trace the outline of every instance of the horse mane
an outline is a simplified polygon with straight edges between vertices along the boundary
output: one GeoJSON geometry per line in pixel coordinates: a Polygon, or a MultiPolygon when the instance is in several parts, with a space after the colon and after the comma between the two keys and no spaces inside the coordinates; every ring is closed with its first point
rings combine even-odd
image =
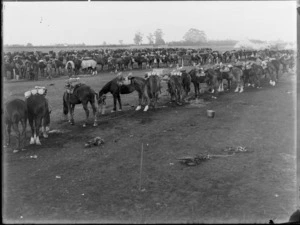
{"type": "Polygon", "coordinates": [[[115,81],[115,79],[112,80],[105,84],[101,90],[100,90],[98,95],[100,99],[100,97],[104,94],[108,94],[106,93],[110,92],[110,88],[113,81],[115,81]]]}

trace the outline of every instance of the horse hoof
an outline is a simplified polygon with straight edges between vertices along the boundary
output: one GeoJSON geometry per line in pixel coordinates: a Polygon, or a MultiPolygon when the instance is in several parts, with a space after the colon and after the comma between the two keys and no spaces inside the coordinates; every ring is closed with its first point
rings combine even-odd
{"type": "Polygon", "coordinates": [[[43,135],[44,138],[48,138],[48,135],[46,134],[43,135]]]}
{"type": "Polygon", "coordinates": [[[141,106],[137,106],[136,111],[139,111],[141,108],[141,106]]]}
{"type": "Polygon", "coordinates": [[[148,105],[144,108],[144,112],[148,111],[149,106],[148,105]]]}
{"type": "Polygon", "coordinates": [[[34,138],[31,137],[30,141],[30,145],[35,144],[35,142],[34,138]]]}
{"type": "Polygon", "coordinates": [[[115,110],[111,110],[111,113],[117,112],[115,110]]]}
{"type": "Polygon", "coordinates": [[[94,123],[93,126],[96,127],[98,126],[97,123],[94,123]]]}
{"type": "Polygon", "coordinates": [[[122,111],[122,109],[120,109],[117,111],[122,111]]]}

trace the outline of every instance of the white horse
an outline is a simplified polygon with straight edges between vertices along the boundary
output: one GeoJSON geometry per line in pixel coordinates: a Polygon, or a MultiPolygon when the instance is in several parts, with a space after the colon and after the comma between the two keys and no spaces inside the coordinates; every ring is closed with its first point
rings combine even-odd
{"type": "Polygon", "coordinates": [[[96,75],[97,73],[97,68],[96,70],[97,62],[95,60],[91,59],[87,60],[82,60],[81,67],[81,69],[85,69],[92,68],[92,75],[96,75]]]}

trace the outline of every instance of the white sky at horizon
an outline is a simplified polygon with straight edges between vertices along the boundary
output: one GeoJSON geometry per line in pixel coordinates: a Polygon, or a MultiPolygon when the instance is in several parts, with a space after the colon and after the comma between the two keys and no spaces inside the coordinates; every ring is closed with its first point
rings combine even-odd
{"type": "Polygon", "coordinates": [[[3,2],[3,44],[22,44],[45,45],[62,43],[75,44],[84,43],[88,45],[99,45],[105,41],[109,44],[119,44],[119,40],[123,40],[123,44],[132,44],[135,32],[139,31],[144,34],[143,43],[148,43],[147,35],[154,32],[157,28],[161,28],[165,34],[163,38],[166,42],[175,41],[180,41],[186,32],[191,28],[196,28],[205,32],[209,40],[223,40],[228,39],[241,40],[246,38],[267,41],[281,40],[289,42],[296,42],[296,1],[265,1],[246,1],[239,2],[235,1],[221,2],[198,1],[150,2],[110,2],[3,2]]]}

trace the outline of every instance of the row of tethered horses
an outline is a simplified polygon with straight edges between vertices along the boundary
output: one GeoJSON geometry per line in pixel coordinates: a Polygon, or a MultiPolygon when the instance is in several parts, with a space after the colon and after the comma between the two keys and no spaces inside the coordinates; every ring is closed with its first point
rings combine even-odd
{"type": "MultiPolygon", "coordinates": [[[[48,77],[64,75],[77,75],[81,72],[88,70],[92,73],[96,73],[96,71],[103,71],[105,67],[109,71],[133,69],[135,66],[139,69],[148,68],[172,67],[183,62],[186,65],[194,65],[215,64],[221,62],[226,63],[233,62],[237,59],[248,59],[249,57],[259,55],[272,57],[278,53],[275,51],[266,49],[262,51],[250,50],[240,50],[226,51],[222,53],[218,51],[214,51],[209,48],[194,49],[178,48],[147,48],[143,49],[114,49],[76,50],[60,51],[58,52],[50,51],[46,53],[40,51],[30,52],[25,51],[19,52],[8,52],[4,54],[4,65],[5,75],[9,71],[11,75],[19,75],[20,79],[28,79],[37,80],[39,76],[44,77],[48,77]]],[[[291,50],[283,50],[282,53],[291,53],[291,50]]]]}
{"type": "MultiPolygon", "coordinates": [[[[286,72],[294,67],[294,55],[280,52],[276,52],[273,59],[267,56],[253,56],[245,61],[237,61],[231,64],[221,63],[206,67],[194,66],[189,72],[184,68],[177,67],[176,69],[160,74],[153,72],[149,72],[143,77],[129,75],[125,77],[122,73],[118,73],[112,80],[105,84],[98,94],[88,85],[78,82],[79,78],[70,78],[65,86],[66,90],[63,95],[63,112],[66,117],[70,114],[70,123],[74,125],[74,109],[76,104],[82,104],[86,114],[86,120],[84,121],[83,128],[87,125],[89,117],[88,102],[92,106],[94,121],[94,126],[97,126],[97,118],[100,113],[106,104],[106,94],[110,92],[113,96],[114,102],[113,112],[117,110],[116,106],[119,101],[119,110],[122,110],[120,94],[128,94],[137,91],[138,93],[139,103],[136,110],[140,110],[144,106],[144,111],[147,111],[151,105],[156,108],[159,95],[161,92],[161,82],[166,80],[171,100],[180,105],[184,102],[190,91],[190,86],[192,82],[194,86],[196,98],[200,96],[200,83],[206,84],[208,92],[215,96],[220,92],[224,91],[223,81],[227,80],[227,89],[230,90],[232,82],[236,84],[235,92],[244,92],[245,83],[252,87],[261,88],[263,81],[269,81],[270,85],[275,86],[280,74],[286,72]]],[[[47,99],[45,95],[35,94],[28,97],[24,101],[20,99],[15,99],[6,103],[5,112],[5,120],[7,125],[8,139],[10,143],[11,126],[18,135],[18,149],[21,145],[21,136],[26,136],[26,126],[28,118],[32,132],[30,143],[40,145],[39,134],[41,127],[42,129],[44,138],[48,137],[51,110],[49,108],[47,99]],[[23,129],[22,134],[19,132],[18,125],[21,122],[23,129]]]]}

